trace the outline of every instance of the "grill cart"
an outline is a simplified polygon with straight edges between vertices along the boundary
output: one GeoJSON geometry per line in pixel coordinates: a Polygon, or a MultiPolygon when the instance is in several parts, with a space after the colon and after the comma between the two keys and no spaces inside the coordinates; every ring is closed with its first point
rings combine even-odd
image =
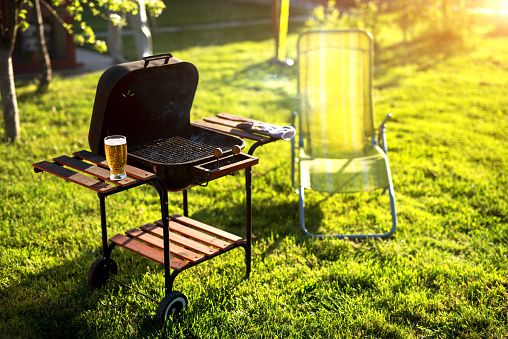
{"type": "Polygon", "coordinates": [[[88,273],[88,282],[93,287],[100,287],[110,279],[130,288],[112,277],[118,272],[118,264],[110,257],[115,246],[120,246],[162,264],[165,271],[165,296],[160,302],[148,296],[144,295],[158,304],[156,315],[159,322],[165,322],[169,316],[177,314],[186,307],[188,300],[184,294],[173,290],[173,282],[180,272],[239,247],[243,247],[245,251],[246,272],[247,278],[251,270],[252,219],[251,206],[251,169],[259,160],[251,155],[258,146],[275,141],[281,138],[261,135],[256,130],[246,130],[245,124],[254,121],[227,114],[223,114],[200,121],[190,122],[190,112],[198,80],[198,71],[192,64],[175,59],[168,53],[114,66],[104,72],[98,83],[89,133],[89,144],[92,152],[84,150],[54,158],[52,162],[42,161],[33,165],[35,172],[46,172],[97,192],[100,205],[103,255],[92,264],[88,273]],[[243,237],[232,234],[190,218],[188,214],[187,189],[197,185],[206,186],[207,182],[245,169],[246,217],[246,231],[243,237]],[[149,183],[158,192],[162,219],[108,237],[105,199],[109,196],[149,183]],[[119,181],[111,181],[104,151],[103,137],[114,134],[126,135],[128,145],[128,164],[126,168],[127,178],[119,181]],[[183,192],[183,215],[176,214],[170,215],[168,207],[168,192],[183,192]],[[240,152],[245,146],[244,138],[256,141],[247,154],[240,152]]]}

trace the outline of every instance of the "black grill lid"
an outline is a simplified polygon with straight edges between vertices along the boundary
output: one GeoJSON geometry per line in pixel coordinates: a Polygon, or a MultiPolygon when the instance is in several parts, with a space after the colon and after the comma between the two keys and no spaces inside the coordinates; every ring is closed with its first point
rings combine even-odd
{"type": "Polygon", "coordinates": [[[98,83],[88,138],[91,151],[97,154],[104,154],[104,147],[103,140],[107,135],[120,134],[126,136],[130,148],[130,140],[135,140],[139,135],[169,133],[188,129],[190,125],[190,112],[198,82],[198,71],[193,64],[176,59],[169,54],[165,54],[146,58],[142,60],[112,66],[103,73],[98,83]]]}

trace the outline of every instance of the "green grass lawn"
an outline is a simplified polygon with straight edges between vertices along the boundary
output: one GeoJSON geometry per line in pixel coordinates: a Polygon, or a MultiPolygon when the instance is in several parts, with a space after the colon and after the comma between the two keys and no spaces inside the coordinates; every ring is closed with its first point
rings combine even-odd
{"type": "MultiPolygon", "coordinates": [[[[0,338],[91,338],[158,338],[503,338],[508,334],[508,196],[507,191],[508,151],[504,148],[508,127],[508,34],[474,34],[465,42],[443,41],[439,44],[423,40],[403,45],[395,37],[384,37],[377,52],[374,96],[377,121],[390,111],[395,117],[388,125],[389,154],[397,202],[399,226],[394,236],[383,240],[314,240],[304,236],[298,226],[298,197],[290,187],[290,144],[278,141],[255,151],[260,160],[253,173],[253,226],[256,237],[253,250],[253,272],[250,279],[244,280],[244,251],[235,250],[179,274],[174,288],[187,294],[190,304],[178,323],[159,329],[155,322],[156,304],[112,282],[100,289],[90,289],[85,278],[89,267],[102,253],[98,197],[86,189],[47,174],[34,174],[32,163],[88,148],[87,137],[99,72],[73,79],[56,79],[46,94],[37,93],[34,82],[17,82],[22,132],[20,141],[0,148],[0,338]]],[[[177,58],[195,63],[201,74],[191,119],[198,119],[225,111],[279,124],[288,124],[291,111],[297,109],[296,68],[282,68],[268,61],[275,55],[269,25],[154,36],[156,52],[170,50],[177,58]]],[[[333,195],[308,192],[307,226],[311,232],[360,232],[389,228],[389,209],[377,206],[388,202],[386,195],[333,195]]],[[[243,175],[212,181],[207,188],[194,188],[189,191],[190,216],[240,235],[244,232],[243,175]]],[[[143,187],[107,198],[109,231],[114,234],[160,219],[157,195],[152,187],[143,187]]],[[[161,266],[116,247],[112,253],[119,266],[118,279],[159,300],[163,297],[164,272],[161,266]]],[[[293,25],[289,39],[289,57],[296,58],[296,38],[303,27],[293,25]]],[[[181,213],[181,194],[171,193],[169,213],[181,213]]]]}

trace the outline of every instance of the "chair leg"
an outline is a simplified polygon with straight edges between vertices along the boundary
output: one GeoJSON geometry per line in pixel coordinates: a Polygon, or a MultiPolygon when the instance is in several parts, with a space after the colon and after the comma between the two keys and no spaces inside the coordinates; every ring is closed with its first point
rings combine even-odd
{"type": "Polygon", "coordinates": [[[329,237],[341,239],[345,238],[352,239],[357,239],[372,238],[377,237],[382,238],[387,237],[393,234],[396,230],[397,222],[393,184],[390,184],[388,188],[390,200],[390,206],[392,218],[392,226],[390,230],[386,233],[382,234],[338,234],[334,235],[322,234],[315,234],[311,233],[306,229],[304,219],[304,187],[300,186],[299,195],[299,218],[300,226],[303,232],[307,235],[312,237],[321,239],[324,238],[329,237]]]}

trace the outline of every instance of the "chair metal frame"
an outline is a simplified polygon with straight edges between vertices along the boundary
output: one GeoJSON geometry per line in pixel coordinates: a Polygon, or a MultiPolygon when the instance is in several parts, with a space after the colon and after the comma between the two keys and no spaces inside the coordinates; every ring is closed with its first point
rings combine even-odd
{"type": "MultiPolygon", "coordinates": [[[[305,203],[304,191],[304,187],[299,184],[299,189],[296,189],[295,178],[295,170],[296,148],[295,139],[293,139],[291,147],[292,165],[291,169],[292,175],[292,184],[299,196],[299,223],[302,230],[306,235],[316,238],[336,238],[341,239],[346,238],[351,239],[378,238],[383,238],[391,236],[395,232],[397,225],[397,219],[393,183],[391,179],[391,173],[388,187],[384,188],[382,194],[388,190],[390,201],[390,207],[392,220],[392,224],[391,228],[388,232],[380,234],[314,234],[308,231],[305,225],[305,211],[304,207],[305,203]]],[[[363,30],[354,29],[350,30],[336,30],[318,31],[314,30],[305,32],[300,35],[298,45],[298,50],[300,47],[300,41],[305,34],[314,33],[321,33],[325,34],[328,32],[334,33],[347,32],[347,33],[356,32],[369,35],[371,47],[370,48],[369,83],[369,93],[372,89],[372,69],[373,55],[372,37],[369,33],[363,30]]],[[[381,143],[383,152],[387,155],[388,151],[386,136],[386,123],[393,117],[390,112],[379,126],[379,130],[378,139],[381,143]]],[[[373,147],[378,145],[375,133],[371,138],[373,147]]],[[[292,117],[292,125],[295,126],[295,119],[298,112],[293,112],[292,117]]],[[[299,140],[299,148],[303,147],[303,137],[300,133],[299,140]]],[[[298,88],[300,88],[300,74],[298,80],[298,88]]],[[[373,115],[373,108],[371,102],[371,111],[373,115]]],[[[300,57],[300,49],[298,54],[300,57]]],[[[301,104],[301,98],[299,100],[301,104]]]]}

